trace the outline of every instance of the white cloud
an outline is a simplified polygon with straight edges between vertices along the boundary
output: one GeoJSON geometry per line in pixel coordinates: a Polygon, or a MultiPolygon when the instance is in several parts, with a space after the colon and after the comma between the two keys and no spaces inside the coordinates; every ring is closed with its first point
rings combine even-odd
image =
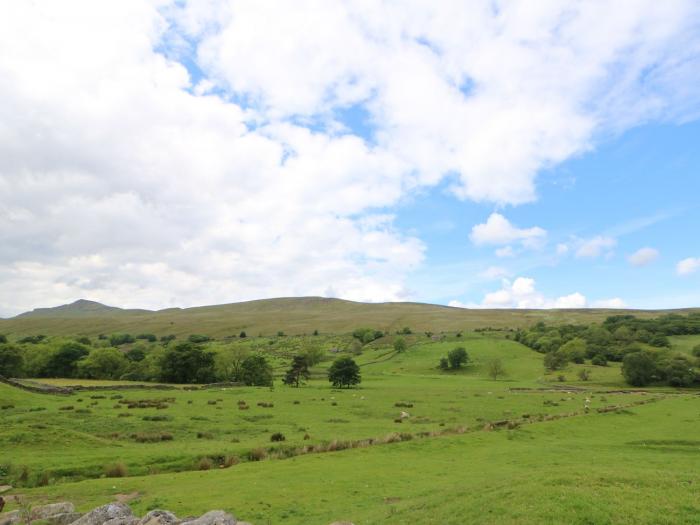
{"type": "Polygon", "coordinates": [[[594,301],[593,306],[594,308],[615,309],[621,309],[627,307],[625,301],[618,297],[614,297],[616,298],[605,299],[594,301]]]}
{"type": "Polygon", "coordinates": [[[567,244],[563,243],[559,243],[556,247],[556,254],[561,256],[567,254],[569,250],[569,246],[567,244]]]}
{"type": "Polygon", "coordinates": [[[520,242],[523,246],[530,247],[540,246],[546,237],[546,231],[540,227],[522,228],[517,228],[512,224],[502,215],[498,213],[492,213],[485,223],[476,225],[471,230],[470,238],[476,245],[506,245],[515,242],[520,242]]]}
{"type": "Polygon", "coordinates": [[[678,275],[682,276],[686,276],[700,270],[700,258],[689,257],[678,262],[676,267],[676,271],[678,275]]]}
{"type": "Polygon", "coordinates": [[[595,258],[604,255],[608,256],[612,254],[611,250],[616,246],[617,242],[615,238],[604,236],[597,236],[590,239],[582,240],[580,241],[575,255],[580,258],[584,257],[591,258],[595,258]]]}
{"type": "Polygon", "coordinates": [[[482,308],[585,308],[587,304],[586,297],[577,292],[554,298],[548,298],[536,289],[536,284],[534,279],[526,277],[517,277],[513,282],[504,278],[501,289],[486,294],[481,304],[482,308]]]}
{"type": "Polygon", "coordinates": [[[495,255],[500,258],[510,258],[515,256],[514,249],[510,246],[504,246],[506,247],[499,248],[494,251],[495,255]]]}
{"type": "MultiPolygon", "coordinates": [[[[632,9],[625,5],[508,2],[493,10],[492,2],[274,2],[131,0],[112,2],[38,0],[6,3],[0,22],[0,284],[0,314],[6,315],[44,304],[55,304],[84,296],[119,305],[148,307],[183,306],[283,295],[332,294],[353,299],[386,300],[406,298],[406,276],[424,260],[422,240],[399,232],[390,218],[374,210],[396,206],[407,194],[449,179],[457,197],[511,205],[536,199],[535,173],[591,148],[599,134],[623,129],[656,118],[683,120],[698,112],[699,70],[692,58],[700,37],[694,30],[699,15],[695,2],[643,0],[632,9]],[[339,114],[356,107],[366,114],[372,138],[361,137],[339,114]],[[195,63],[205,78],[191,78],[183,63],[195,63]]],[[[526,245],[527,235],[511,242],[526,245]]]]}
{"type": "Polygon", "coordinates": [[[509,276],[510,272],[506,269],[502,267],[498,266],[491,266],[479,274],[480,276],[491,280],[504,278],[509,276]]]}
{"type": "Polygon", "coordinates": [[[628,261],[634,266],[644,266],[649,264],[658,258],[659,254],[659,251],[653,248],[645,247],[638,250],[632,254],[628,257],[628,261]]]}

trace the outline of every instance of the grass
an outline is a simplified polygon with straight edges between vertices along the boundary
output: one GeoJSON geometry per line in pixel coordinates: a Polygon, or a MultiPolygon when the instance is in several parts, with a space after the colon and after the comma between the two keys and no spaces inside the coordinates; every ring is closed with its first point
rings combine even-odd
{"type": "Polygon", "coordinates": [[[220,338],[246,331],[248,335],[273,335],[280,331],[292,335],[311,334],[315,329],[324,334],[350,333],[355,328],[365,326],[393,332],[408,325],[417,333],[466,330],[485,327],[511,328],[529,326],[539,321],[550,323],[579,322],[600,322],[610,315],[622,313],[633,313],[640,317],[656,317],[661,311],[631,311],[592,309],[566,310],[472,310],[417,303],[360,303],[336,299],[307,297],[271,299],[221,305],[158,311],[107,309],[81,303],[67,308],[41,311],[9,319],[0,320],[0,332],[14,337],[37,334],[56,335],[73,335],[77,334],[93,336],[119,332],[136,333],[173,334],[183,337],[193,333],[201,333],[220,338]]]}
{"type": "Polygon", "coordinates": [[[0,428],[0,478],[33,503],[69,499],[85,510],[129,493],[139,514],[159,506],[187,516],[220,507],[251,523],[325,523],[346,519],[358,525],[380,523],[699,523],[700,506],[695,489],[700,481],[700,414],[694,393],[668,393],[671,389],[649,389],[649,393],[614,393],[624,387],[618,366],[575,365],[551,375],[544,374],[541,355],[504,337],[503,332],[465,334],[442,343],[415,336],[407,352],[396,355],[387,344],[367,347],[357,359],[364,379],[359,389],[333,390],[323,378],[328,361],[313,369],[313,379],[303,388],[220,388],[208,390],[124,391],[77,392],[69,396],[34,394],[0,384],[3,424],[0,428]],[[466,348],[471,361],[462,371],[442,372],[437,369],[438,359],[458,344],[466,348]],[[496,382],[486,377],[485,363],[492,358],[501,358],[508,375],[496,382]],[[592,381],[578,381],[577,370],[590,368],[592,381]],[[567,377],[565,384],[556,380],[559,373],[567,377]]]}

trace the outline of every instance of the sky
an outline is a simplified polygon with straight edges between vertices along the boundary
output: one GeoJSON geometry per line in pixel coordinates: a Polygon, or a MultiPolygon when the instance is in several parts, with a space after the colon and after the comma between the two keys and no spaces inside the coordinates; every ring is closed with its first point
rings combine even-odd
{"type": "Polygon", "coordinates": [[[700,306],[700,6],[695,0],[551,1],[226,0],[0,1],[0,317],[84,298],[118,306],[158,309],[223,303],[283,296],[326,296],[361,301],[417,301],[471,308],[670,308],[700,306]]]}

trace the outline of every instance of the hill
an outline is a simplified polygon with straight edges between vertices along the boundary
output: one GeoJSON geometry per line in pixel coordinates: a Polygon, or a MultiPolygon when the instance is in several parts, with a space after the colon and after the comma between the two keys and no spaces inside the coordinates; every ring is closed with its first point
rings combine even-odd
{"type": "MultiPolygon", "coordinates": [[[[657,316],[670,311],[658,310],[608,310],[602,309],[546,310],[467,309],[420,303],[364,303],[320,297],[270,299],[181,309],[173,308],[157,311],[125,309],[84,300],[53,308],[40,308],[9,319],[0,320],[0,333],[14,336],[35,334],[58,335],[94,335],[118,332],[186,335],[193,333],[201,333],[216,337],[235,335],[244,330],[250,335],[270,335],[282,331],[287,334],[304,334],[318,330],[323,333],[347,333],[358,327],[365,326],[392,331],[407,326],[416,331],[452,331],[488,327],[498,328],[528,326],[541,320],[549,323],[580,322],[596,322],[612,314],[629,313],[643,317],[657,316]]],[[[676,310],[676,312],[687,312],[692,310],[676,310]]]]}

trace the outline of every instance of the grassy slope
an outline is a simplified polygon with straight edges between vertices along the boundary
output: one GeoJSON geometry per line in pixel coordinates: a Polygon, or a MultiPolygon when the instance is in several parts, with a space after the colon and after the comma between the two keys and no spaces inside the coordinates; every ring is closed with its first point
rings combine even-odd
{"type": "MultiPolygon", "coordinates": [[[[102,333],[124,332],[186,335],[192,333],[202,333],[217,337],[236,335],[243,329],[251,335],[273,334],[280,330],[290,334],[311,333],[315,328],[325,333],[347,333],[360,326],[368,326],[391,331],[407,326],[416,331],[453,331],[485,327],[509,327],[528,326],[540,320],[547,322],[595,322],[615,313],[625,313],[619,310],[583,309],[579,310],[471,310],[416,303],[393,303],[371,304],[332,299],[307,297],[272,299],[222,305],[148,312],[134,310],[102,311],[89,304],[70,316],[65,309],[52,314],[46,311],[10,319],[0,320],[0,332],[13,336],[36,334],[59,335],[83,334],[92,336],[102,333]]],[[[635,315],[646,317],[659,315],[660,311],[633,311],[635,315]]]]}

